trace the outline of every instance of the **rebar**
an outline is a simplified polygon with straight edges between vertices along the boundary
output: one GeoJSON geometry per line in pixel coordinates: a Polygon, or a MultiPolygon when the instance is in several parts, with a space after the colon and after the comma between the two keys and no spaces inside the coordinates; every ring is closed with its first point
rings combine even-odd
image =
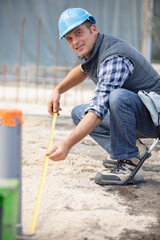
{"type": "Polygon", "coordinates": [[[38,103],[38,90],[39,76],[39,63],[40,49],[40,36],[41,22],[41,18],[39,18],[38,21],[38,29],[37,40],[37,44],[36,59],[36,103],[38,103]]]}
{"type": "Polygon", "coordinates": [[[20,80],[21,70],[22,58],[23,42],[24,28],[25,22],[25,18],[23,18],[22,21],[21,29],[20,44],[19,59],[19,66],[16,71],[17,81],[16,85],[17,87],[16,101],[18,102],[19,98],[19,94],[20,80]]]}

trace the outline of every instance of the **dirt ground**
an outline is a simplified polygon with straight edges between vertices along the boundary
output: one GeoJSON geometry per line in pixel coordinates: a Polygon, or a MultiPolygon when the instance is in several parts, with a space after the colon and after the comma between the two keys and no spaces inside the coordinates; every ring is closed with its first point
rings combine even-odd
{"type": "MultiPolygon", "coordinates": [[[[24,239],[43,240],[101,240],[105,239],[112,240],[137,240],[141,239],[150,240],[160,240],[160,144],[157,145],[150,158],[144,163],[143,167],[145,178],[144,183],[138,185],[120,186],[108,186],[102,187],[95,184],[93,179],[97,172],[103,170],[102,161],[108,154],[88,136],[73,148],[65,161],[55,162],[50,161],[47,170],[36,226],[36,235],[24,239]]],[[[52,119],[49,115],[43,115],[39,116],[33,115],[24,115],[22,151],[23,155],[23,183],[22,194],[23,198],[22,205],[22,214],[23,230],[24,234],[28,234],[34,208],[45,156],[52,119]]],[[[53,139],[53,143],[62,139],[67,136],[74,126],[69,115],[62,114],[57,119],[53,139]]],[[[149,139],[144,141],[149,147],[153,140],[149,139]]]]}

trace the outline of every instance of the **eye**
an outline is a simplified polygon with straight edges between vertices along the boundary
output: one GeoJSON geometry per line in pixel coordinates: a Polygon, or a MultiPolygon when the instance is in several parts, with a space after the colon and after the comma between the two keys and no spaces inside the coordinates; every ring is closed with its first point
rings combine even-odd
{"type": "Polygon", "coordinates": [[[71,42],[72,38],[67,38],[65,39],[69,42],[71,42]]]}
{"type": "Polygon", "coordinates": [[[77,35],[81,35],[81,33],[83,32],[79,31],[78,30],[77,35]]]}

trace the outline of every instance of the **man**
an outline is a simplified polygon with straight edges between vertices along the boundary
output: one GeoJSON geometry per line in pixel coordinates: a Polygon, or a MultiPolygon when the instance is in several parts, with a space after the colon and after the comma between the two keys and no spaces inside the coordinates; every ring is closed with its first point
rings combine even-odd
{"type": "MultiPolygon", "coordinates": [[[[48,110],[51,115],[57,110],[61,95],[69,89],[85,80],[88,76],[95,82],[96,86],[94,97],[89,105],[81,105],[74,108],[72,112],[72,117],[74,122],[77,126],[67,138],[60,142],[54,145],[51,151],[46,154],[54,161],[57,161],[65,159],[70,149],[77,143],[89,134],[107,151],[114,160],[110,161],[110,165],[114,165],[113,169],[109,170],[108,168],[96,175],[95,182],[102,185],[108,185],[112,184],[123,185],[139,162],[140,157],[144,155],[147,149],[138,138],[152,138],[156,136],[156,129],[148,111],[136,93],[140,90],[160,92],[160,76],[140,53],[133,47],[124,41],[109,35],[104,35],[99,33],[95,24],[96,22],[95,18],[85,10],[80,8],[66,9],[62,14],[59,20],[59,27],[60,39],[65,38],[70,46],[79,56],[81,64],[73,69],[59,85],[55,89],[48,103],[48,110]]],[[[141,168],[130,182],[135,183],[142,182],[144,178],[141,168]]],[[[107,168],[109,160],[103,162],[107,168]]]]}

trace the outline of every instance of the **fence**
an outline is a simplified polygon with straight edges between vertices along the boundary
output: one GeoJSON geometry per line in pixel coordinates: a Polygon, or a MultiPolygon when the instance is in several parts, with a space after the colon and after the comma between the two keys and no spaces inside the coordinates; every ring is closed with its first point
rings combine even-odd
{"type": "MultiPolygon", "coordinates": [[[[38,104],[47,104],[47,103],[52,92],[55,87],[66,75],[72,68],[66,67],[54,67],[46,68],[44,67],[39,69],[37,74],[37,66],[27,67],[8,67],[5,65],[0,68],[0,101],[7,102],[11,102],[9,101],[16,102],[26,103],[33,104],[31,103],[38,104]]],[[[89,103],[92,96],[93,91],[95,87],[91,80],[87,79],[85,81],[71,90],[67,92],[62,95],[61,103],[65,106],[73,106],[78,104],[89,103]]],[[[160,64],[153,64],[154,68],[160,73],[160,64]]]]}
{"type": "MultiPolygon", "coordinates": [[[[25,21],[25,17],[22,20],[20,32],[19,51],[19,60],[18,66],[8,66],[6,65],[0,66],[0,100],[5,102],[6,101],[10,101],[30,103],[37,103],[46,104],[51,94],[53,89],[66,75],[71,69],[65,61],[62,66],[59,66],[59,47],[58,31],[57,33],[56,50],[54,55],[55,59],[55,66],[51,67],[42,67],[39,65],[40,55],[40,35],[42,24],[41,18],[38,19],[37,24],[36,57],[35,66],[22,66],[22,57],[24,48],[23,44],[25,21]]],[[[85,80],[83,83],[75,87],[70,91],[64,94],[62,100],[63,105],[75,105],[79,103],[89,103],[91,98],[93,89],[95,88],[93,83],[89,80],[85,80]]],[[[154,67],[160,72],[159,65],[154,67]]],[[[77,66],[77,63],[73,64],[77,66]]]]}
{"type": "MultiPolygon", "coordinates": [[[[55,87],[66,75],[72,68],[66,67],[42,67],[37,70],[37,66],[23,67],[12,67],[5,65],[0,68],[0,100],[4,102],[12,101],[13,102],[44,104],[47,104],[49,98],[52,92],[55,87]]],[[[71,90],[63,94],[61,103],[65,106],[71,105],[75,105],[83,103],[87,103],[90,101],[94,87],[94,84],[87,78],[85,81],[71,90]]]]}

